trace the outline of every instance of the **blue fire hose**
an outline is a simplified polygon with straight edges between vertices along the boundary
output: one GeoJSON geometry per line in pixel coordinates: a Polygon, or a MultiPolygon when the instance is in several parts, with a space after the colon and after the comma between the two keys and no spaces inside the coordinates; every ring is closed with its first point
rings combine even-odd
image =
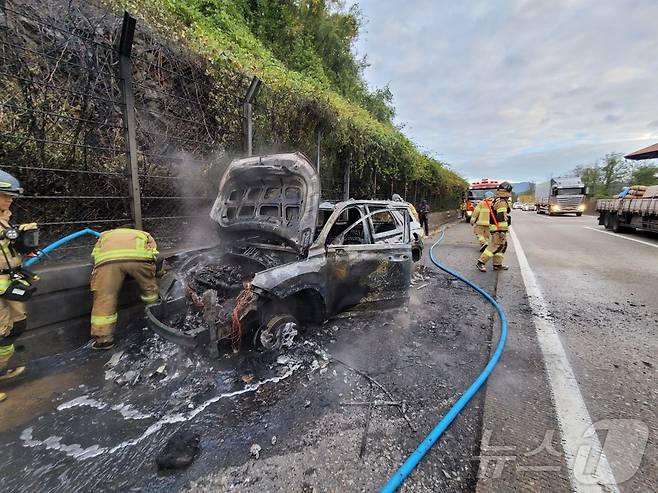
{"type": "Polygon", "coordinates": [[[23,263],[23,267],[29,267],[37,263],[46,255],[56,249],[72,240],[88,234],[96,237],[100,237],[100,233],[94,230],[86,228],[66,236],[48,245],[38,252],[36,256],[30,258],[23,263]]]}
{"type": "Polygon", "coordinates": [[[504,312],[500,306],[488,292],[462,276],[439,263],[434,256],[433,250],[443,239],[445,235],[445,227],[439,238],[430,249],[429,255],[432,262],[440,269],[465,283],[484,297],[496,310],[500,319],[501,325],[500,337],[496,349],[487,365],[459,399],[420,444],[417,448],[391,477],[385,486],[381,489],[380,493],[391,493],[397,490],[420,462],[425,455],[437,441],[452,422],[477,392],[492,372],[502,355],[507,335],[507,320],[504,312]]]}

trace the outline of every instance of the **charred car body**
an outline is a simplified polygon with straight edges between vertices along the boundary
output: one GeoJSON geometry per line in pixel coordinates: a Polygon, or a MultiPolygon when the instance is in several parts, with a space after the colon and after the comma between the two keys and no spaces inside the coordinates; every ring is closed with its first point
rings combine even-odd
{"type": "Polygon", "coordinates": [[[301,153],[291,153],[241,159],[230,164],[221,181],[218,195],[210,214],[220,229],[221,245],[216,249],[174,259],[175,272],[170,273],[169,287],[161,302],[147,308],[148,325],[158,334],[176,343],[190,347],[203,346],[216,353],[219,341],[230,340],[235,350],[245,338],[262,347],[273,349],[288,344],[302,323],[319,323],[336,314],[356,306],[392,305],[407,299],[414,262],[421,258],[422,242],[411,230],[409,211],[405,204],[389,201],[352,200],[335,204],[320,203],[320,179],[313,166],[301,153]]]}

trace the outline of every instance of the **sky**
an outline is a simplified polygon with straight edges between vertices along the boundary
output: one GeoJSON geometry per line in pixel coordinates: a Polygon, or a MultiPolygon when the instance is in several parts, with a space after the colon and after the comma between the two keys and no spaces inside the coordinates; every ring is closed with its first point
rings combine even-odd
{"type": "Polygon", "coordinates": [[[357,0],[365,21],[354,49],[359,57],[367,56],[366,80],[373,89],[388,84],[395,96],[396,123],[424,151],[441,160],[468,179],[488,178],[515,181],[538,181],[565,173],[582,164],[591,164],[611,152],[627,153],[658,142],[658,0],[548,0],[540,1],[518,0],[357,0]]]}

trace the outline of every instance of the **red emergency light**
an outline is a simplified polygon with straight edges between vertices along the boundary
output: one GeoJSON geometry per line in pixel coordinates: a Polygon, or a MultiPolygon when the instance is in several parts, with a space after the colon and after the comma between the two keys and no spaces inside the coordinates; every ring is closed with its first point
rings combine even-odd
{"type": "Polygon", "coordinates": [[[492,188],[496,188],[500,182],[496,180],[489,180],[485,178],[481,180],[476,182],[472,182],[470,187],[471,189],[492,188]]]}

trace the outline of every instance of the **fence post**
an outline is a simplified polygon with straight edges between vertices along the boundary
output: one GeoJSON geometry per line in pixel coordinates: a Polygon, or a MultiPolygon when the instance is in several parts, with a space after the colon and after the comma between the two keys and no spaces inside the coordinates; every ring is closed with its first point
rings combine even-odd
{"type": "Polygon", "coordinates": [[[257,95],[262,81],[256,77],[253,77],[244,99],[243,106],[243,115],[244,151],[247,157],[253,156],[253,124],[252,120],[253,112],[253,107],[252,105],[253,101],[257,95]]]}
{"type": "Polygon", "coordinates": [[[321,138],[322,132],[320,128],[318,128],[317,133],[317,147],[316,166],[318,174],[320,174],[321,151],[321,138]]]}
{"type": "Polygon", "coordinates": [[[136,128],[134,98],[132,83],[132,71],[131,54],[134,36],[136,21],[128,12],[124,13],[119,49],[120,60],[119,61],[120,83],[123,102],[124,130],[124,136],[126,143],[127,160],[128,190],[131,201],[131,214],[136,229],[143,229],[142,221],[141,200],[138,169],[136,135],[136,128]]]}

